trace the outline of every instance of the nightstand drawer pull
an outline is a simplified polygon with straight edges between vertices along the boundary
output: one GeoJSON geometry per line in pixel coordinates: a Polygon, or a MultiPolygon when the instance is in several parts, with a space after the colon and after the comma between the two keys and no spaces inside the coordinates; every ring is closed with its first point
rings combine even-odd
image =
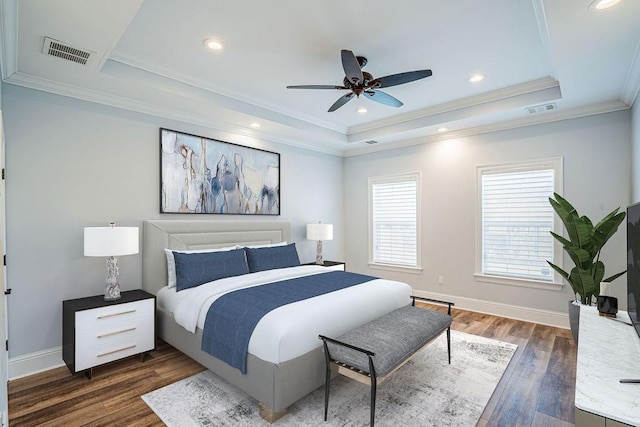
{"type": "Polygon", "coordinates": [[[125,312],[114,313],[97,316],[98,319],[100,319],[112,317],[127,314],[134,313],[136,312],[135,308],[134,310],[124,311],[125,312]]]}
{"type": "Polygon", "coordinates": [[[111,332],[102,334],[97,336],[97,338],[102,338],[119,334],[127,332],[136,330],[136,327],[132,327],[127,329],[111,332]]]}
{"type": "Polygon", "coordinates": [[[102,357],[106,356],[119,352],[131,349],[136,347],[135,343],[134,345],[111,351],[96,355],[98,356],[96,357],[102,357]]]}

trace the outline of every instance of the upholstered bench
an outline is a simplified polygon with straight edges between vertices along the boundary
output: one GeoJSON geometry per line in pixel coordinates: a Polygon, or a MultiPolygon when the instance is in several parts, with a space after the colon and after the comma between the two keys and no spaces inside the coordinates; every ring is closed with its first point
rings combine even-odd
{"type": "Polygon", "coordinates": [[[331,364],[338,365],[338,373],[366,384],[370,382],[371,392],[370,425],[374,427],[377,385],[382,383],[421,349],[443,333],[447,331],[448,362],[451,363],[450,331],[452,303],[413,296],[412,305],[401,308],[382,316],[335,339],[320,335],[319,338],[323,340],[326,366],[324,421],[327,417],[331,372],[331,364]],[[438,311],[415,307],[415,299],[424,300],[448,305],[447,315],[438,311]]]}

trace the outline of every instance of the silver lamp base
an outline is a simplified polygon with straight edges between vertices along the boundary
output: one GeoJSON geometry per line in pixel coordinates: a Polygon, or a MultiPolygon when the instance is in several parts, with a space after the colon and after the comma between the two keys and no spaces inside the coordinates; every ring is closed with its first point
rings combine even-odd
{"type": "Polygon", "coordinates": [[[117,300],[121,298],[119,280],[119,269],[118,260],[115,256],[111,256],[107,258],[107,274],[105,284],[105,290],[104,301],[112,301],[117,300]]]}
{"type": "Polygon", "coordinates": [[[324,265],[322,246],[322,241],[320,240],[317,241],[316,260],[316,264],[319,265],[324,265]]]}

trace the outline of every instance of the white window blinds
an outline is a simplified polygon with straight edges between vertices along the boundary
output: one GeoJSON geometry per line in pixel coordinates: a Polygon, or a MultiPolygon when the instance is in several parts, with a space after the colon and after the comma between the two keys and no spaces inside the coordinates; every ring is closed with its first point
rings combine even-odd
{"type": "Polygon", "coordinates": [[[384,178],[375,178],[370,181],[371,211],[372,263],[409,267],[418,267],[418,239],[417,235],[418,203],[418,174],[384,178]]]}
{"type": "Polygon", "coordinates": [[[554,243],[550,231],[554,229],[554,212],[548,200],[553,194],[555,180],[553,167],[548,166],[514,171],[486,170],[481,173],[481,190],[482,274],[553,282],[553,273],[546,260],[554,261],[554,243]]]}

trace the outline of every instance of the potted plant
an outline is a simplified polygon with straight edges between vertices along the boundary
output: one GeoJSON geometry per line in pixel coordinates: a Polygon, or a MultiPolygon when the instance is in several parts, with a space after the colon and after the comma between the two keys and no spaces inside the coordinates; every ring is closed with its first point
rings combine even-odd
{"type": "MultiPolygon", "coordinates": [[[[625,212],[619,212],[619,207],[612,211],[594,226],[588,217],[579,215],[576,209],[566,200],[554,192],[554,197],[548,199],[556,213],[562,221],[567,231],[568,239],[551,231],[554,238],[559,241],[575,265],[569,273],[547,260],[549,265],[563,277],[570,285],[575,295],[578,296],[581,304],[591,305],[595,297],[599,296],[601,282],[610,282],[624,274],[626,270],[604,279],[605,271],[605,265],[600,259],[600,253],[604,245],[615,233],[625,217],[625,212]]],[[[569,319],[575,342],[577,343],[578,337],[579,307],[577,297],[575,301],[569,301],[569,319]]]]}

